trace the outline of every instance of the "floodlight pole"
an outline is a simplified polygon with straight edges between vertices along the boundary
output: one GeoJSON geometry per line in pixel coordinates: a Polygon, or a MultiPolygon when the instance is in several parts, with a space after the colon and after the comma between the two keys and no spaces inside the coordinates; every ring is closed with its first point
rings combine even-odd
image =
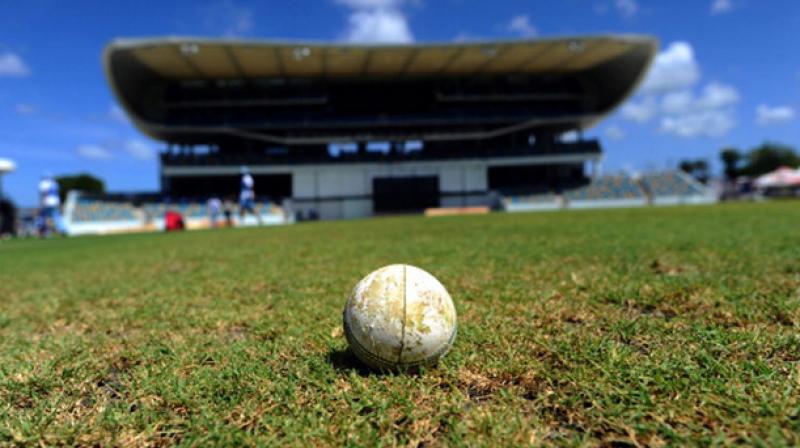
{"type": "Polygon", "coordinates": [[[0,159],[0,200],[4,197],[2,185],[2,181],[4,176],[10,172],[14,171],[16,167],[13,161],[5,159],[0,159]]]}

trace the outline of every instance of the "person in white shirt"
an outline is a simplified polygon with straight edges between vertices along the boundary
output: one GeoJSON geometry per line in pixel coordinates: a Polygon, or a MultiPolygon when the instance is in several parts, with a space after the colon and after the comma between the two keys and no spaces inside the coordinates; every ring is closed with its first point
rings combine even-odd
{"type": "Polygon", "coordinates": [[[243,222],[247,212],[253,214],[260,225],[261,223],[261,217],[255,210],[255,201],[254,182],[253,178],[250,174],[248,168],[243,166],[240,170],[242,176],[241,183],[239,207],[240,219],[243,222]]]}
{"type": "Polygon", "coordinates": [[[208,200],[207,205],[207,209],[209,214],[210,226],[212,228],[216,228],[222,206],[222,201],[217,197],[213,197],[208,200]]]}
{"type": "Polygon", "coordinates": [[[62,234],[64,233],[63,224],[60,213],[60,205],[59,186],[57,182],[50,173],[45,173],[39,183],[40,212],[43,225],[42,233],[44,237],[54,231],[62,234]]]}

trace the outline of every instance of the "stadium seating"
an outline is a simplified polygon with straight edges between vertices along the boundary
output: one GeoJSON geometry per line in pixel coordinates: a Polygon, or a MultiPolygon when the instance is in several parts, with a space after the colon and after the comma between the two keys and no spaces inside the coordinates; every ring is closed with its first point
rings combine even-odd
{"type": "Polygon", "coordinates": [[[162,203],[145,203],[142,207],[146,217],[149,219],[160,217],[163,217],[164,213],[166,212],[167,208],[166,204],[162,203]]]}
{"type": "MultiPolygon", "coordinates": [[[[169,204],[163,203],[146,203],[142,206],[146,215],[152,218],[157,218],[162,217],[167,210],[173,210],[181,214],[188,219],[199,219],[209,217],[209,212],[206,203],[196,202],[180,202],[169,204]]],[[[254,205],[257,214],[269,214],[282,213],[281,207],[269,201],[259,200],[254,205]]],[[[234,213],[238,213],[238,204],[234,209],[234,213]]]]}
{"type": "Polygon", "coordinates": [[[113,202],[100,200],[80,198],[76,203],[72,216],[72,221],[80,223],[87,222],[103,222],[132,221],[138,219],[131,204],[120,202],[113,202]]]}
{"type": "MultiPolygon", "coordinates": [[[[74,210],[71,215],[71,221],[77,223],[102,222],[131,221],[141,220],[142,216],[137,212],[137,208],[132,203],[120,201],[119,202],[97,199],[81,198],[76,201],[74,210]]],[[[175,203],[157,202],[142,203],[141,209],[147,219],[161,219],[167,210],[173,210],[181,214],[187,219],[203,219],[208,217],[208,210],[205,202],[187,201],[180,201],[175,203]]],[[[255,211],[260,214],[279,214],[283,212],[281,207],[269,201],[261,200],[255,203],[255,211]]],[[[238,205],[234,211],[238,214],[238,205]]]]}
{"type": "Polygon", "coordinates": [[[267,201],[257,201],[255,205],[255,209],[257,213],[262,214],[270,214],[283,213],[283,209],[279,206],[274,203],[267,201]]]}
{"type": "Polygon", "coordinates": [[[205,218],[208,214],[206,204],[197,202],[180,202],[172,204],[168,204],[163,202],[161,203],[144,203],[143,208],[146,215],[151,218],[157,218],[162,217],[167,210],[172,210],[179,213],[188,219],[205,218]]]}
{"type": "Polygon", "coordinates": [[[568,199],[573,201],[580,200],[607,200],[636,199],[643,198],[644,194],[637,184],[635,180],[626,175],[615,175],[611,176],[604,176],[585,186],[575,189],[566,191],[565,195],[568,199]]]}
{"type": "MultiPolygon", "coordinates": [[[[65,204],[64,217],[68,234],[72,235],[116,233],[121,232],[150,231],[162,229],[164,225],[164,215],[170,209],[183,215],[188,229],[208,227],[208,209],[205,201],[189,200],[157,202],[153,201],[135,204],[130,200],[123,198],[100,198],[82,197],[78,192],[71,192],[65,204]]],[[[284,224],[293,221],[285,215],[282,207],[263,199],[255,202],[255,210],[260,216],[260,220],[248,215],[243,220],[239,217],[238,206],[234,208],[234,217],[237,226],[244,226],[262,224],[284,224]]]]}
{"type": "Polygon", "coordinates": [[[685,196],[700,195],[706,194],[703,187],[696,182],[686,176],[676,171],[666,171],[668,172],[651,173],[643,175],[641,180],[644,185],[651,193],[655,197],[685,196]]]}
{"type": "MultiPolygon", "coordinates": [[[[588,207],[607,205],[635,205],[636,201],[641,201],[641,206],[645,204],[649,191],[655,204],[702,203],[715,200],[703,186],[686,175],[676,171],[666,171],[645,174],[639,179],[623,174],[603,176],[584,186],[564,190],[563,194],[567,201],[567,206],[588,207]]],[[[557,197],[554,193],[539,193],[527,195],[507,195],[502,199],[507,211],[518,211],[543,209],[560,204],[557,197]]]]}

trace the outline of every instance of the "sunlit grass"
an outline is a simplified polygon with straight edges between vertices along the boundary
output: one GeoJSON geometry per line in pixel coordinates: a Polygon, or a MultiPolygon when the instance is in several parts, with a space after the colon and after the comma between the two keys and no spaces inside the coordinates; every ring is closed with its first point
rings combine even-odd
{"type": "Polygon", "coordinates": [[[391,218],[267,228],[0,243],[0,444],[193,445],[402,445],[639,444],[644,445],[734,443],[775,445],[800,444],[800,203],[779,203],[438,218],[391,218]],[[365,273],[396,261],[417,265],[437,276],[450,291],[459,313],[459,335],[453,351],[435,368],[416,374],[381,374],[363,369],[348,352],[340,330],[342,306],[351,288],[365,273]]]}

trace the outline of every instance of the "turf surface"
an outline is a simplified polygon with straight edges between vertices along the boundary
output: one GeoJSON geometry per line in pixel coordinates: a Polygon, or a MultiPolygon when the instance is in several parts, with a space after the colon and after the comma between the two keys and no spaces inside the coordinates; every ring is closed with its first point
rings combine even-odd
{"type": "Polygon", "coordinates": [[[783,203],[436,218],[391,218],[282,227],[0,243],[0,444],[127,445],[429,445],[622,444],[639,445],[736,443],[774,445],[800,444],[800,203],[783,203]],[[459,336],[453,350],[438,367],[415,374],[383,374],[364,370],[348,352],[341,330],[341,309],[352,286],[370,270],[396,261],[417,265],[436,275],[451,292],[459,313],[459,336]]]}

